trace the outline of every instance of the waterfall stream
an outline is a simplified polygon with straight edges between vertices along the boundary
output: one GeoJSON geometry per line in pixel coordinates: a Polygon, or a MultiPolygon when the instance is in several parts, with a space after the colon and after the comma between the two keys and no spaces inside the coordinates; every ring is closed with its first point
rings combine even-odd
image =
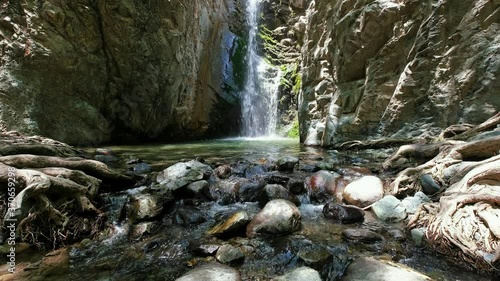
{"type": "Polygon", "coordinates": [[[277,118],[278,89],[280,82],[280,69],[269,64],[261,57],[258,54],[258,46],[257,39],[259,26],[260,0],[248,0],[247,5],[247,23],[249,28],[248,35],[248,41],[246,57],[247,65],[247,74],[244,88],[241,94],[242,100],[242,136],[248,137],[271,136],[276,134],[277,118]]]}

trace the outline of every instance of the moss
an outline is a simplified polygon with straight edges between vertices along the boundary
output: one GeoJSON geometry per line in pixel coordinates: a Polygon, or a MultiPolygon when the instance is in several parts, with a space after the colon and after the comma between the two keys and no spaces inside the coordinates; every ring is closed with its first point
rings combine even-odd
{"type": "Polygon", "coordinates": [[[238,37],[235,42],[234,46],[234,50],[230,59],[233,65],[233,73],[234,83],[239,90],[243,89],[246,77],[247,71],[247,64],[246,59],[247,47],[248,43],[246,38],[238,37]]]}
{"type": "Polygon", "coordinates": [[[298,119],[295,119],[292,124],[292,128],[288,131],[287,137],[292,138],[299,138],[299,124],[298,119]]]}

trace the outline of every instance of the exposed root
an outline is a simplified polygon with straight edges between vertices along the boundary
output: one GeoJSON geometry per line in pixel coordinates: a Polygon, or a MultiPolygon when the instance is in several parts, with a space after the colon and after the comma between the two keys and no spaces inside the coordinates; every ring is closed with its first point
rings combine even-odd
{"type": "Polygon", "coordinates": [[[39,137],[26,137],[14,132],[0,134],[0,153],[10,152],[16,155],[0,156],[0,200],[6,204],[0,205],[1,226],[0,237],[1,241],[8,224],[15,220],[17,237],[37,247],[45,247],[49,244],[54,248],[78,241],[85,237],[96,237],[103,228],[106,218],[103,212],[94,204],[93,199],[104,186],[117,186],[121,189],[134,184],[135,179],[111,170],[104,164],[100,162],[76,157],[79,153],[69,146],[56,141],[39,137]],[[19,152],[32,152],[43,155],[19,154],[19,152]],[[70,158],[60,158],[52,155],[60,155],[73,156],[70,158]],[[14,199],[8,199],[7,192],[15,195],[14,199]],[[15,193],[11,192],[14,185],[15,193]]]}
{"type": "MultiPolygon", "coordinates": [[[[407,146],[403,147],[386,161],[386,167],[390,167],[399,158],[422,154],[427,157],[435,153],[433,158],[419,166],[402,170],[392,184],[393,192],[396,196],[409,191],[414,192],[421,189],[419,178],[424,174],[430,174],[435,181],[442,187],[439,202],[433,202],[422,205],[408,223],[408,229],[424,227],[427,240],[434,249],[457,262],[473,268],[496,273],[500,268],[500,137],[496,136],[470,142],[446,141],[432,146],[407,146]]],[[[483,123],[473,128],[457,126],[451,128],[441,135],[450,136],[452,132],[458,134],[452,139],[463,139],[492,128],[500,123],[500,113],[483,123]]]]}

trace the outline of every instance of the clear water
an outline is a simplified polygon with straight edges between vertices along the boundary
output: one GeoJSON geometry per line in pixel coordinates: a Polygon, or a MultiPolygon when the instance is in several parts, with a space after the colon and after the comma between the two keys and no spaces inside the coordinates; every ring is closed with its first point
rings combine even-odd
{"type": "MultiPolygon", "coordinates": [[[[158,170],[185,159],[192,159],[200,157],[209,162],[225,162],[235,160],[240,160],[255,161],[262,158],[269,159],[273,159],[281,155],[288,154],[297,156],[306,153],[318,153],[315,149],[302,146],[297,139],[273,137],[268,137],[250,138],[242,137],[240,138],[234,138],[191,142],[174,144],[161,144],[130,146],[110,146],[114,154],[118,155],[124,158],[138,158],[145,161],[152,166],[154,170],[158,170]]],[[[87,149],[91,153],[94,149],[87,149]]]]}
{"type": "Polygon", "coordinates": [[[242,102],[242,136],[254,137],[259,136],[269,136],[275,134],[277,123],[277,99],[281,73],[279,69],[268,64],[258,54],[257,38],[258,34],[259,22],[260,0],[247,0],[247,6],[246,10],[247,14],[248,34],[248,41],[246,58],[247,62],[247,74],[244,89],[241,94],[242,102]]]}

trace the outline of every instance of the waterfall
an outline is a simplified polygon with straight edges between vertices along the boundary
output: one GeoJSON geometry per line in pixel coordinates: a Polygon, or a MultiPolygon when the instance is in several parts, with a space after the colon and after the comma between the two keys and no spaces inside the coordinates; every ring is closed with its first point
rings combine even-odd
{"type": "Polygon", "coordinates": [[[277,97],[281,74],[279,68],[273,66],[266,63],[264,59],[258,55],[258,48],[257,39],[258,33],[259,5],[260,0],[247,0],[247,23],[249,28],[248,37],[247,54],[246,52],[247,69],[245,85],[241,94],[242,100],[242,135],[247,137],[270,136],[276,134],[277,118],[277,97]]]}

